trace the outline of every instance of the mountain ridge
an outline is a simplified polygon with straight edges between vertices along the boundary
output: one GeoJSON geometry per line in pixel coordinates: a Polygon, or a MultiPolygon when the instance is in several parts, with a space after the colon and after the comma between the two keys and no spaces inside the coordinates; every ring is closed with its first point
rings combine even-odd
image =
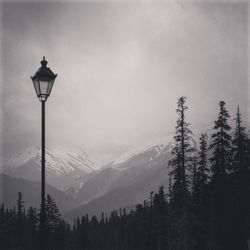
{"type": "MultiPolygon", "coordinates": [[[[46,178],[48,183],[62,190],[68,189],[72,184],[73,181],[79,177],[86,177],[94,171],[96,171],[98,168],[97,164],[89,158],[89,157],[82,149],[75,147],[63,147],[57,145],[53,147],[48,147],[45,149],[46,159],[46,178]]],[[[33,181],[37,181],[40,180],[40,171],[41,163],[40,165],[41,153],[40,148],[36,147],[30,147],[15,155],[3,163],[2,172],[14,177],[21,178],[33,181]]]]}
{"type": "MultiPolygon", "coordinates": [[[[40,197],[41,187],[41,182],[29,181],[24,179],[12,177],[5,174],[0,174],[0,184],[1,188],[0,197],[0,203],[3,202],[6,208],[11,208],[16,207],[17,194],[20,192],[23,194],[23,197],[25,208],[32,206],[38,208],[40,203],[41,195],[40,197]]],[[[50,194],[55,200],[59,208],[62,212],[75,208],[81,205],[79,201],[67,195],[63,192],[50,185],[46,183],[46,194],[50,194]]]]}

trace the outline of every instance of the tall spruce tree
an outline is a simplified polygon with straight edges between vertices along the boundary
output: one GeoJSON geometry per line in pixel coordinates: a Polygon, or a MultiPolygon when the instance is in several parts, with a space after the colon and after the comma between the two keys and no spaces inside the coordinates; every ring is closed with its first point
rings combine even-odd
{"type": "Polygon", "coordinates": [[[238,247],[243,249],[245,240],[248,236],[248,221],[250,217],[249,212],[250,207],[249,188],[249,176],[250,152],[250,145],[249,140],[246,133],[246,129],[243,125],[239,107],[238,106],[235,118],[236,125],[234,130],[232,143],[233,145],[233,159],[232,163],[233,171],[236,172],[235,177],[237,181],[232,195],[234,196],[235,204],[232,211],[234,220],[234,225],[236,229],[234,233],[235,237],[235,241],[238,247]]]}
{"type": "Polygon", "coordinates": [[[176,110],[178,118],[177,119],[176,129],[174,139],[175,146],[173,147],[172,154],[172,158],[169,162],[169,165],[173,168],[172,172],[174,181],[173,186],[173,195],[172,202],[173,214],[175,217],[176,221],[174,222],[175,226],[174,231],[175,236],[170,244],[175,248],[184,250],[191,249],[190,244],[189,229],[188,215],[189,193],[188,176],[186,171],[191,170],[192,165],[193,154],[194,150],[191,143],[192,133],[187,122],[185,113],[188,108],[185,104],[186,100],[186,97],[179,97],[177,104],[177,108],[176,110]]]}
{"type": "Polygon", "coordinates": [[[217,231],[215,235],[213,240],[219,244],[221,249],[230,249],[229,246],[230,245],[228,237],[229,232],[233,225],[230,223],[232,215],[228,205],[229,199],[231,192],[229,192],[231,185],[230,179],[228,175],[228,171],[231,170],[232,154],[232,145],[230,132],[231,128],[228,123],[228,119],[230,116],[225,106],[225,102],[220,100],[219,105],[219,112],[217,120],[213,123],[215,123],[212,136],[211,135],[212,142],[209,147],[212,151],[212,156],[210,159],[212,176],[211,189],[211,198],[213,201],[211,204],[211,211],[213,211],[214,217],[214,227],[217,231]]]}
{"type": "Polygon", "coordinates": [[[207,137],[204,133],[200,136],[199,147],[197,163],[197,168],[194,188],[193,191],[193,201],[195,204],[193,205],[201,205],[202,201],[202,200],[204,197],[204,188],[208,181],[208,174],[209,170],[207,164],[207,137]]]}
{"type": "Polygon", "coordinates": [[[167,244],[167,240],[166,240],[168,236],[167,234],[167,230],[166,226],[167,222],[167,206],[166,195],[164,191],[164,187],[162,186],[160,186],[157,194],[155,194],[154,199],[154,213],[156,228],[155,226],[156,234],[156,240],[157,244],[156,245],[156,249],[159,250],[165,249],[167,244]]]}
{"type": "Polygon", "coordinates": [[[205,134],[201,134],[199,143],[200,141],[198,156],[198,173],[200,185],[204,186],[203,185],[207,184],[208,178],[209,169],[207,165],[207,135],[205,134]]]}
{"type": "Polygon", "coordinates": [[[192,238],[194,242],[195,248],[193,249],[207,249],[205,245],[203,234],[206,230],[203,226],[207,223],[206,218],[208,211],[206,207],[205,201],[207,193],[205,193],[208,177],[207,172],[208,174],[207,161],[207,148],[206,135],[202,134],[200,137],[199,146],[197,157],[197,165],[194,163],[196,162],[194,159],[193,174],[193,178],[192,207],[192,211],[190,220],[192,224],[192,238]]]}
{"type": "Polygon", "coordinates": [[[222,175],[226,175],[226,170],[230,170],[231,158],[231,137],[230,132],[231,128],[228,123],[228,119],[230,116],[225,106],[225,102],[220,100],[219,104],[220,112],[219,110],[218,119],[213,123],[215,123],[214,128],[214,132],[212,135],[212,142],[209,147],[212,151],[212,156],[210,159],[211,165],[211,169],[214,176],[222,175]]]}
{"type": "Polygon", "coordinates": [[[65,239],[63,238],[59,239],[58,238],[61,234],[58,233],[61,231],[61,226],[63,225],[63,221],[61,217],[61,215],[54,199],[48,194],[47,195],[45,203],[46,223],[46,244],[45,242],[46,249],[60,249],[62,248],[57,248],[60,243],[65,239]]]}
{"type": "Polygon", "coordinates": [[[177,121],[175,134],[174,139],[175,146],[172,150],[172,158],[169,162],[169,164],[173,169],[172,173],[174,181],[172,190],[173,194],[173,201],[179,208],[183,208],[183,202],[185,202],[187,198],[188,188],[187,170],[189,170],[192,159],[193,148],[191,145],[192,133],[189,127],[190,124],[186,122],[186,118],[185,113],[188,108],[185,104],[186,100],[186,97],[180,97],[177,103],[177,107],[176,111],[178,116],[177,121]]]}
{"type": "Polygon", "coordinates": [[[237,111],[237,112],[234,119],[236,123],[236,125],[234,131],[232,143],[233,145],[233,169],[234,171],[247,172],[245,171],[249,168],[250,156],[250,145],[249,140],[246,133],[246,129],[243,125],[242,122],[243,124],[239,107],[238,106],[237,111]]]}
{"type": "Polygon", "coordinates": [[[20,192],[18,192],[17,207],[17,214],[19,218],[24,216],[24,205],[23,194],[20,192]]]}
{"type": "Polygon", "coordinates": [[[25,241],[24,237],[25,219],[25,214],[24,205],[23,194],[20,192],[18,192],[17,207],[16,219],[16,223],[17,237],[18,243],[17,243],[20,249],[24,249],[25,241]]]}
{"type": "Polygon", "coordinates": [[[47,229],[51,232],[53,232],[59,227],[61,222],[62,222],[61,215],[57,206],[54,199],[48,194],[46,200],[45,206],[46,216],[46,225],[47,229]]]}
{"type": "Polygon", "coordinates": [[[199,178],[197,166],[198,165],[197,162],[197,158],[196,154],[193,158],[192,169],[192,185],[191,189],[192,191],[193,203],[196,199],[199,191],[199,178]]]}
{"type": "Polygon", "coordinates": [[[37,236],[38,221],[39,221],[37,216],[36,209],[35,209],[32,207],[31,207],[27,210],[26,227],[26,234],[29,235],[30,238],[31,239],[26,242],[27,246],[27,249],[35,249],[38,247],[36,246],[38,235],[37,236]]]}

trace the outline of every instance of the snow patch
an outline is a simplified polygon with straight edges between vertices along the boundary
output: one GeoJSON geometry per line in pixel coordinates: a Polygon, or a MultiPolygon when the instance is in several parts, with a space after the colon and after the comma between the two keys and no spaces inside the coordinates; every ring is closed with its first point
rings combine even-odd
{"type": "Polygon", "coordinates": [[[159,156],[164,150],[164,149],[170,145],[173,139],[172,135],[167,137],[165,137],[159,138],[146,144],[142,146],[129,151],[121,155],[119,158],[112,162],[112,166],[114,166],[125,162],[132,159],[132,158],[151,150],[154,149],[157,151],[157,156],[159,156]]]}
{"type": "Polygon", "coordinates": [[[38,153],[38,148],[36,147],[32,147],[28,148],[22,152],[19,153],[13,156],[2,164],[5,166],[16,167],[18,167],[26,163],[32,159],[37,157],[38,153]]]}
{"type": "MultiPolygon", "coordinates": [[[[75,147],[66,147],[55,145],[56,146],[46,148],[45,152],[46,158],[46,169],[51,173],[57,176],[64,175],[74,172],[79,175],[93,172],[97,167],[95,162],[91,161],[86,153],[82,149],[75,147]]],[[[41,158],[41,152],[40,148],[36,147],[30,147],[19,153],[15,155],[9,159],[3,164],[5,169],[21,167],[30,161],[32,161],[38,166],[40,166],[41,158]]]]}

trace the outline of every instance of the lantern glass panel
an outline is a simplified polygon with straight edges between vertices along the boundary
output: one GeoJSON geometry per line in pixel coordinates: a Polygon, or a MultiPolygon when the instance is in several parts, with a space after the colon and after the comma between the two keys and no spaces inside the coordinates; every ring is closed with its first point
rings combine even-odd
{"type": "Polygon", "coordinates": [[[48,86],[47,95],[49,96],[51,92],[55,79],[53,79],[49,81],[48,86]]]}
{"type": "Polygon", "coordinates": [[[39,81],[40,85],[40,95],[43,96],[47,96],[49,83],[50,82],[41,80],[39,81]]]}
{"type": "Polygon", "coordinates": [[[31,79],[33,80],[33,83],[37,96],[41,95],[40,94],[39,82],[37,78],[35,79],[36,78],[31,79]]]}

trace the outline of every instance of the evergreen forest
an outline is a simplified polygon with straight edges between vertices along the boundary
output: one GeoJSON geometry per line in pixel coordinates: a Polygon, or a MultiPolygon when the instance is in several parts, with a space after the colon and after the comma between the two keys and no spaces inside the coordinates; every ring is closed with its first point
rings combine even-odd
{"type": "MultiPolygon", "coordinates": [[[[177,102],[176,112],[177,116],[174,138],[170,161],[166,163],[166,168],[170,168],[169,183],[159,187],[158,192],[151,192],[142,204],[138,204],[131,212],[123,208],[117,211],[113,211],[109,216],[103,214],[90,217],[86,214],[74,219],[74,225],[69,225],[62,217],[54,199],[48,194],[46,200],[46,249],[51,250],[164,250],[248,250],[248,239],[250,242],[250,144],[249,131],[241,114],[240,107],[236,107],[235,113],[231,117],[223,100],[219,102],[217,115],[215,114],[214,124],[209,133],[204,133],[199,136],[199,142],[194,144],[194,136],[191,130],[191,125],[187,119],[188,106],[186,97],[180,97],[177,102]]],[[[39,221],[40,209],[31,207],[25,210],[25,197],[22,193],[18,193],[15,208],[5,208],[4,203],[0,207],[0,250],[32,250],[40,249],[41,242],[40,238],[39,221]]]]}

